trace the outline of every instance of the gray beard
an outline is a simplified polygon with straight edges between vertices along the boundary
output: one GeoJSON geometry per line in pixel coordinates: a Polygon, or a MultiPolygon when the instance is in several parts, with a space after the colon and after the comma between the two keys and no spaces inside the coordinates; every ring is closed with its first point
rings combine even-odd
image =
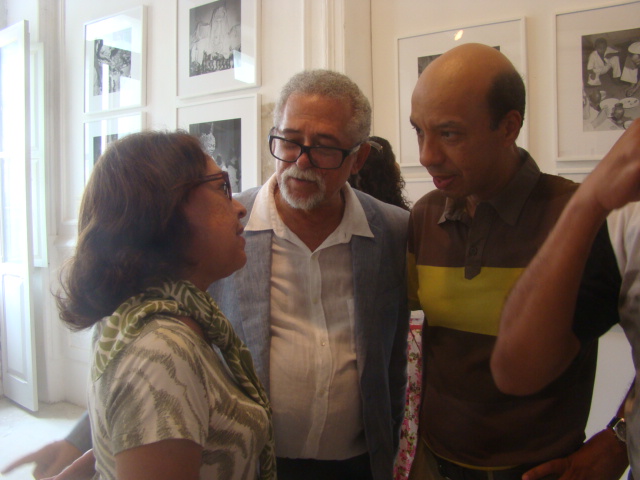
{"type": "Polygon", "coordinates": [[[293,208],[309,211],[317,207],[324,200],[326,192],[326,186],[323,179],[314,171],[308,170],[302,171],[295,165],[293,165],[281,173],[279,188],[282,198],[293,208]],[[319,188],[318,192],[310,196],[303,198],[297,198],[289,191],[286,180],[289,178],[294,178],[314,181],[319,188]]]}

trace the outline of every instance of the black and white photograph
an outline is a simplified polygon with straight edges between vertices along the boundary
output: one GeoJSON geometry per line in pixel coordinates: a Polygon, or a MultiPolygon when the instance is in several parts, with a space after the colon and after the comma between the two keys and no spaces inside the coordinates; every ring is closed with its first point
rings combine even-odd
{"type": "Polygon", "coordinates": [[[260,0],[177,0],[177,95],[181,98],[191,98],[215,93],[259,86],[259,69],[258,40],[260,36],[260,0]]]}
{"type": "Polygon", "coordinates": [[[640,28],[596,33],[582,36],[583,114],[583,131],[590,132],[626,129],[634,119],[640,117],[640,85],[638,75],[640,63],[640,28]]]}
{"type": "Polygon", "coordinates": [[[189,73],[191,77],[208,73],[234,68],[234,57],[237,57],[242,50],[241,45],[241,0],[219,0],[190,9],[189,16],[189,26],[190,66],[189,73]]]}
{"type": "MultiPolygon", "coordinates": [[[[107,83],[109,93],[119,92],[121,88],[121,77],[131,78],[131,51],[113,46],[106,43],[104,39],[96,39],[94,42],[94,73],[95,71],[93,94],[97,96],[102,94],[107,83]]],[[[131,29],[127,29],[117,33],[117,36],[128,38],[128,43],[131,44],[131,29]]]]}
{"type": "Polygon", "coordinates": [[[137,7],[108,17],[85,23],[85,79],[84,83],[85,97],[85,113],[92,114],[127,108],[140,107],[144,105],[145,89],[145,7],[137,7]]]}
{"type": "Polygon", "coordinates": [[[225,120],[199,123],[189,125],[189,133],[198,137],[206,153],[213,158],[220,168],[228,172],[233,193],[242,192],[241,163],[242,154],[241,129],[242,122],[241,118],[225,120]]]}
{"type": "Polygon", "coordinates": [[[137,113],[128,115],[125,115],[98,120],[90,121],[85,123],[85,134],[84,138],[85,146],[85,184],[88,179],[96,163],[109,144],[129,134],[141,131],[143,114],[137,113]]]}
{"type": "Polygon", "coordinates": [[[556,71],[557,159],[559,171],[572,170],[583,168],[588,172],[605,155],[634,119],[640,117],[640,90],[638,69],[640,65],[640,2],[635,2],[556,14],[555,30],[556,40],[556,71]]]}
{"type": "Polygon", "coordinates": [[[421,56],[417,58],[418,77],[419,77],[427,66],[440,56],[441,56],[441,52],[440,54],[421,56]]]}
{"type": "Polygon", "coordinates": [[[260,103],[258,94],[241,96],[181,107],[177,110],[177,126],[198,137],[205,151],[214,159],[221,169],[228,171],[232,190],[234,194],[261,184],[261,163],[259,150],[265,139],[259,138],[260,124],[260,103]]]}

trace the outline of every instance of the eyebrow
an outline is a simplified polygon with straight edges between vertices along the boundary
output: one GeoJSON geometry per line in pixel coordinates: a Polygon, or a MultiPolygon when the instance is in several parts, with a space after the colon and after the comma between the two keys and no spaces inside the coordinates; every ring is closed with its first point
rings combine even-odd
{"type": "MultiPolygon", "coordinates": [[[[445,121],[435,125],[428,127],[433,130],[451,128],[464,128],[464,125],[457,121],[449,120],[450,121],[445,121]]],[[[409,121],[412,126],[416,128],[420,128],[416,122],[410,118],[409,121]]]]}
{"type": "MultiPolygon", "coordinates": [[[[338,144],[341,143],[339,139],[333,135],[319,132],[321,133],[316,133],[311,136],[321,140],[327,140],[332,141],[338,144]]],[[[288,128],[284,129],[275,129],[282,134],[288,134],[292,135],[297,134],[299,135],[303,133],[299,130],[288,128]]]]}

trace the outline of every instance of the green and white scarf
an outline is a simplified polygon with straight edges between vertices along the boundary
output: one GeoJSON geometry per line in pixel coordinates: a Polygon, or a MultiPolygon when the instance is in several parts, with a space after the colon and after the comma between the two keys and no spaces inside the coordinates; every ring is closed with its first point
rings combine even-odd
{"type": "Polygon", "coordinates": [[[149,319],[156,315],[185,316],[195,320],[202,329],[207,342],[219,348],[236,381],[248,396],[265,409],[269,422],[269,438],[260,455],[260,479],[276,479],[276,467],[270,404],[265,391],[255,372],[253,363],[249,350],[236,334],[230,323],[210,296],[187,281],[164,282],[160,287],[152,287],[122,303],[114,313],[103,321],[101,335],[96,344],[94,362],[91,373],[93,382],[99,378],[116,355],[138,336],[149,319]]]}

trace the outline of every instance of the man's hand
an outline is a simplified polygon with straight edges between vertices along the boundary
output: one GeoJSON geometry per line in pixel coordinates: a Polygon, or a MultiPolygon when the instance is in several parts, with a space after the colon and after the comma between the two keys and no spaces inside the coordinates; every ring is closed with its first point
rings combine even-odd
{"type": "Polygon", "coordinates": [[[30,463],[36,463],[33,473],[34,478],[38,480],[58,474],[75,460],[83,453],[70,443],[65,440],[61,440],[49,444],[36,451],[22,457],[18,459],[4,468],[1,473],[6,474],[18,467],[30,463]]]}
{"type": "Polygon", "coordinates": [[[53,477],[44,479],[42,480],[88,480],[92,479],[96,472],[95,467],[95,459],[92,448],[91,450],[89,450],[76,460],[68,467],[64,469],[61,473],[53,477]]]}
{"type": "Polygon", "coordinates": [[[577,451],[566,458],[556,459],[540,465],[525,473],[521,479],[526,480],[544,480],[547,476],[552,475],[560,480],[619,480],[629,465],[627,454],[626,445],[617,439],[612,430],[606,429],[593,436],[577,451]]]}
{"type": "Polygon", "coordinates": [[[630,202],[640,200],[640,119],[636,119],[617,141],[604,158],[599,163],[590,175],[588,175],[576,193],[576,200],[582,200],[589,203],[591,208],[597,211],[602,210],[605,214],[630,202]]]}

